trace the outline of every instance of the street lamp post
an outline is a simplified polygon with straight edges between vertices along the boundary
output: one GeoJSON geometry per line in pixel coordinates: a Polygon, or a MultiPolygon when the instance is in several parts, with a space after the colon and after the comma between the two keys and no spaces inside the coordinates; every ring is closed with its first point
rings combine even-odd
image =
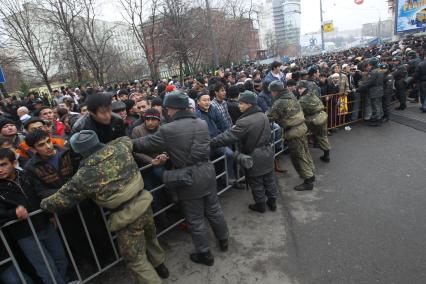
{"type": "Polygon", "coordinates": [[[324,38],[323,21],[323,15],[322,4],[322,0],[320,0],[320,13],[321,29],[321,50],[324,51],[325,49],[324,38]]]}

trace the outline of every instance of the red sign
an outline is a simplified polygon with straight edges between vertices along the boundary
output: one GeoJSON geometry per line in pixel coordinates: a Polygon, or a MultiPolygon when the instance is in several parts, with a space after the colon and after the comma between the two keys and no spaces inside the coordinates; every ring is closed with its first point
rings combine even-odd
{"type": "Polygon", "coordinates": [[[354,0],[355,4],[359,5],[363,4],[364,0],[354,0]]]}

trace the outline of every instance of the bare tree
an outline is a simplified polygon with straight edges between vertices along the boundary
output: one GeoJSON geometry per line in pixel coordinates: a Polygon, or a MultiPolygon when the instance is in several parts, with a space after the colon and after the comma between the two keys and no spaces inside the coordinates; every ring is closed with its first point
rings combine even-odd
{"type": "Polygon", "coordinates": [[[82,41],[84,37],[84,29],[82,21],[83,17],[84,7],[81,0],[38,0],[38,2],[50,15],[44,20],[59,30],[66,40],[66,47],[61,49],[59,59],[69,62],[68,67],[75,71],[76,80],[80,83],[83,79],[81,53],[78,46],[78,42],[82,41]]]}
{"type": "Polygon", "coordinates": [[[126,22],[130,25],[134,36],[136,39],[139,46],[143,51],[149,67],[150,73],[152,79],[157,79],[159,74],[159,66],[160,62],[163,58],[166,48],[163,41],[163,18],[159,10],[163,5],[162,0],[120,0],[120,3],[124,10],[123,17],[126,22]]]}
{"type": "Polygon", "coordinates": [[[112,46],[114,26],[107,26],[105,22],[101,24],[96,18],[96,14],[95,12],[97,9],[93,0],[82,0],[83,10],[83,17],[81,18],[83,30],[82,33],[84,35],[83,39],[75,42],[81,52],[86,60],[95,80],[96,80],[98,84],[103,85],[104,83],[104,75],[112,65],[111,60],[115,54],[115,51],[112,46]]]}
{"type": "Polygon", "coordinates": [[[49,91],[52,91],[51,84],[51,74],[50,74],[53,56],[53,45],[54,41],[53,34],[47,27],[38,21],[34,14],[35,7],[30,4],[21,5],[21,1],[17,0],[2,0],[0,3],[0,14],[4,25],[0,29],[0,36],[5,36],[15,45],[21,54],[29,59],[37,73],[47,87],[49,91]]]}

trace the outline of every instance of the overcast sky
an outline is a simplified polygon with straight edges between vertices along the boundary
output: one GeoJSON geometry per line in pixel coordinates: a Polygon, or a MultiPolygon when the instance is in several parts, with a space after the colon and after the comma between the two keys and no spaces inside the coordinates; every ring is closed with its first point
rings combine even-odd
{"type": "MultiPolygon", "coordinates": [[[[341,30],[360,28],[363,23],[378,22],[380,14],[382,20],[391,17],[390,13],[388,12],[386,0],[364,0],[364,3],[360,5],[355,4],[353,0],[322,0],[323,4],[323,12],[324,21],[331,20],[333,21],[335,27],[337,27],[341,30]]],[[[301,26],[301,33],[304,34],[310,32],[318,31],[320,23],[320,0],[301,0],[302,5],[301,26]]]]}
{"type": "MultiPolygon", "coordinates": [[[[324,20],[333,20],[335,27],[337,27],[341,30],[360,28],[363,23],[376,22],[378,21],[380,15],[382,19],[386,19],[390,17],[387,7],[387,3],[386,0],[364,0],[363,5],[356,5],[353,0],[322,0],[323,2],[324,20]]],[[[320,9],[319,0],[301,0],[302,5],[301,24],[301,33],[304,34],[310,32],[318,31],[320,24],[320,9]]],[[[104,3],[101,6],[104,19],[115,21],[119,21],[123,18],[120,13],[120,6],[118,0],[100,0],[104,3]]],[[[258,2],[262,0],[254,0],[258,2]]]]}

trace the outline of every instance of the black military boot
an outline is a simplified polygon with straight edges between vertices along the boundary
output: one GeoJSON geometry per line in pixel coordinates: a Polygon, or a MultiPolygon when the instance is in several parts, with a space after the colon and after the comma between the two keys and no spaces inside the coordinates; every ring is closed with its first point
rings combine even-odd
{"type": "Polygon", "coordinates": [[[167,279],[169,276],[169,271],[166,266],[165,266],[164,263],[161,264],[159,266],[155,267],[155,269],[157,273],[160,277],[160,278],[165,279],[167,279]]]}
{"type": "Polygon", "coordinates": [[[222,252],[226,252],[228,249],[228,239],[224,239],[226,240],[219,240],[219,245],[222,252]]]}
{"type": "Polygon", "coordinates": [[[264,201],[263,203],[259,203],[249,204],[248,207],[249,209],[260,213],[264,213],[266,210],[265,206],[266,208],[264,201]]]}
{"type": "Polygon", "coordinates": [[[330,151],[328,150],[324,150],[324,155],[319,158],[324,162],[329,163],[330,161],[330,154],[329,156],[330,151]]]}
{"type": "Polygon", "coordinates": [[[268,207],[271,211],[276,211],[277,208],[276,203],[276,198],[268,198],[267,202],[266,203],[268,207]]]}
{"type": "Polygon", "coordinates": [[[208,266],[212,266],[214,263],[214,258],[210,251],[206,251],[208,252],[200,253],[194,253],[190,254],[190,259],[194,262],[199,264],[203,264],[208,266]]]}
{"type": "Polygon", "coordinates": [[[305,179],[303,183],[295,187],[294,190],[298,191],[302,191],[313,190],[315,178],[315,176],[312,177],[307,179],[305,179]]]}

